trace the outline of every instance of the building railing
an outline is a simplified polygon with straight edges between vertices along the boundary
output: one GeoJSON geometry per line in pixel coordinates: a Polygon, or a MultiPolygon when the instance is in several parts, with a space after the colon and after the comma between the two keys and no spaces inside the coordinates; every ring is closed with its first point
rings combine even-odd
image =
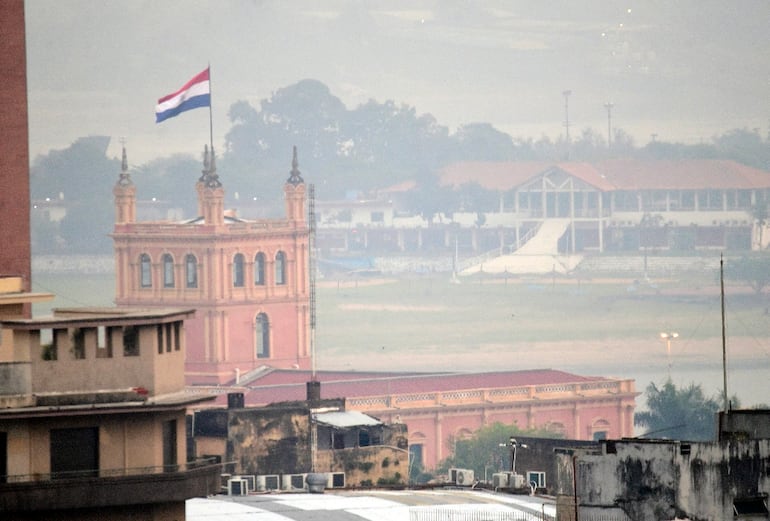
{"type": "MultiPolygon", "coordinates": [[[[168,234],[190,236],[197,235],[212,224],[207,224],[191,225],[182,223],[174,224],[151,222],[139,222],[120,225],[116,227],[121,234],[124,230],[129,230],[132,232],[140,232],[145,235],[164,235],[168,234]]],[[[297,226],[293,223],[285,220],[261,220],[257,221],[231,223],[227,223],[228,229],[232,232],[240,232],[267,231],[271,230],[282,231],[293,229],[297,226]]]]}
{"type": "Polygon", "coordinates": [[[457,268],[458,272],[473,266],[479,265],[503,255],[511,254],[520,248],[539,232],[541,224],[530,229],[514,244],[507,245],[490,250],[477,256],[459,261],[457,268]]]}
{"type": "Polygon", "coordinates": [[[221,464],[207,460],[177,465],[123,469],[102,469],[98,471],[4,476],[6,482],[0,484],[0,512],[11,513],[17,512],[64,511],[77,509],[124,508],[141,505],[181,502],[193,497],[205,497],[219,492],[221,487],[221,464]]]}
{"type": "Polygon", "coordinates": [[[187,472],[191,470],[218,464],[215,458],[207,458],[179,464],[158,466],[150,466],[123,468],[65,471],[50,473],[42,473],[7,475],[0,475],[0,488],[4,484],[16,483],[37,482],[85,478],[97,478],[139,476],[177,472],[187,472]]]}
{"type": "Polygon", "coordinates": [[[458,391],[438,392],[427,392],[381,395],[348,398],[347,403],[350,408],[365,411],[431,406],[445,406],[459,404],[467,405],[476,403],[485,404],[514,400],[527,401],[535,399],[543,400],[558,395],[560,399],[566,396],[579,397],[587,397],[616,396],[620,394],[635,394],[633,382],[629,380],[606,380],[598,381],[542,385],[531,385],[502,388],[481,388],[458,391]]]}

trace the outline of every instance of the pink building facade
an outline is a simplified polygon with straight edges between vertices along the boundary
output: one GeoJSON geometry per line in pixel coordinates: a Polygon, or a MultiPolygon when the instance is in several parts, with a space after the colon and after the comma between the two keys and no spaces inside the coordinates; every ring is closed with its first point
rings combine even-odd
{"type": "MultiPolygon", "coordinates": [[[[407,426],[409,447],[413,460],[421,462],[426,469],[434,469],[444,459],[452,454],[455,440],[471,437],[476,430],[495,423],[516,424],[521,430],[544,429],[566,439],[584,440],[617,439],[634,436],[633,418],[637,393],[634,380],[579,375],[551,369],[519,371],[505,371],[486,373],[389,373],[322,371],[316,373],[322,399],[345,398],[346,409],[359,411],[375,417],[387,424],[402,423],[407,426]]],[[[276,402],[304,400],[306,396],[306,385],[311,376],[309,371],[268,370],[239,385],[228,388],[233,392],[243,392],[246,406],[261,406],[276,402]]],[[[217,405],[224,406],[226,402],[221,387],[206,390],[217,395],[217,405]]]]}
{"type": "Polygon", "coordinates": [[[125,151],[120,175],[114,189],[116,219],[113,234],[116,269],[116,304],[136,306],[182,306],[196,308],[195,317],[187,322],[187,355],[185,371],[188,384],[220,384],[239,381],[241,377],[263,366],[278,368],[306,368],[310,367],[309,334],[308,227],[305,209],[305,185],[298,168],[295,148],[290,175],[284,186],[285,218],[276,219],[243,220],[224,210],[224,188],[217,173],[214,154],[206,150],[202,175],[196,184],[198,217],[183,221],[136,221],[136,188],[128,172],[125,151]]]}

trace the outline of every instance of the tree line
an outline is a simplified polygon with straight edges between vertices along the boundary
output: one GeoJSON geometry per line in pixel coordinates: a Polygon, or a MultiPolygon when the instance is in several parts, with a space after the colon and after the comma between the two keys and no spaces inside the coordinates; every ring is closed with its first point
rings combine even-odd
{"type": "MultiPolygon", "coordinates": [[[[635,413],[634,425],[643,431],[638,437],[644,439],[665,439],[698,442],[714,441],[716,434],[716,413],[723,408],[721,398],[717,396],[711,397],[706,396],[701,385],[693,383],[683,386],[677,386],[669,379],[659,385],[651,382],[645,390],[646,409],[635,413]]],[[[486,467],[497,473],[511,468],[510,451],[505,444],[510,437],[520,436],[550,438],[564,437],[547,429],[523,429],[516,425],[506,425],[498,422],[478,429],[470,438],[452,440],[454,447],[453,454],[441,462],[434,472],[427,472],[418,464],[411,469],[410,478],[412,482],[426,482],[440,475],[445,475],[451,467],[474,470],[475,476],[484,476],[486,467]]],[[[731,408],[741,408],[738,398],[734,396],[730,399],[731,408]]],[[[763,404],[755,408],[766,408],[763,404]]]]}
{"type": "MultiPolygon", "coordinates": [[[[218,171],[229,197],[238,192],[242,197],[257,198],[269,212],[280,213],[283,184],[290,168],[292,146],[298,146],[300,167],[307,181],[315,184],[319,200],[342,199],[352,192],[366,193],[409,180],[418,183],[409,203],[414,214],[430,215],[439,208],[447,212],[462,206],[478,212],[494,206],[497,197],[472,182],[456,191],[437,185],[437,173],[448,164],[459,161],[595,161],[612,157],[667,159],[729,159],[770,171],[770,142],[756,130],[732,129],[706,143],[692,145],[654,140],[639,148],[622,128],[615,129],[611,148],[600,132],[586,127],[567,143],[564,136],[512,137],[487,123],[468,123],[452,132],[429,114],[418,114],[414,107],[389,100],[382,102],[371,100],[349,110],[323,83],[309,78],[281,89],[255,106],[245,100],[233,103],[227,112],[230,122],[225,149],[218,153],[218,171]]],[[[57,224],[33,215],[34,251],[108,252],[113,209],[111,190],[120,168],[119,159],[106,157],[107,137],[80,138],[65,150],[53,150],[32,160],[31,189],[33,200],[64,199],[68,215],[57,224]]],[[[132,168],[133,177],[141,189],[191,216],[196,203],[186,186],[192,186],[201,173],[201,158],[194,153],[161,157],[132,168]]]]}

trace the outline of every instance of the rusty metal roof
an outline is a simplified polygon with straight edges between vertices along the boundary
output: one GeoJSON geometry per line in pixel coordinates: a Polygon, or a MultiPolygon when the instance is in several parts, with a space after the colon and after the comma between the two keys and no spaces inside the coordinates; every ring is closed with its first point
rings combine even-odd
{"type": "Polygon", "coordinates": [[[689,160],[644,160],[625,159],[600,161],[595,163],[569,162],[555,163],[533,162],[458,162],[444,168],[440,174],[441,184],[458,187],[466,183],[474,182],[489,190],[511,190],[538,176],[554,169],[558,169],[583,181],[603,192],[619,190],[722,190],[761,189],[770,188],[770,173],[730,160],[693,159],[689,160]]]}

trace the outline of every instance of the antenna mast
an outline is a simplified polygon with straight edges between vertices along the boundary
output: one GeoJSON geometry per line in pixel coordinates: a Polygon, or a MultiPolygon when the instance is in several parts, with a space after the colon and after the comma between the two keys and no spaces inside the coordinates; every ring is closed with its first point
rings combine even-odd
{"type": "Polygon", "coordinates": [[[310,336],[311,376],[312,381],[316,380],[315,334],[316,324],[316,251],[315,242],[316,228],[315,195],[314,184],[310,183],[308,193],[309,200],[308,209],[309,233],[308,237],[309,281],[309,314],[310,336]]]}
{"type": "Polygon", "coordinates": [[[721,308],[721,321],[722,343],[722,354],[723,376],[723,389],[724,411],[726,415],[729,411],[727,380],[727,372],[726,341],[725,318],[725,307],[724,276],[724,264],[723,257],[720,253],[720,286],[721,308]]]}

